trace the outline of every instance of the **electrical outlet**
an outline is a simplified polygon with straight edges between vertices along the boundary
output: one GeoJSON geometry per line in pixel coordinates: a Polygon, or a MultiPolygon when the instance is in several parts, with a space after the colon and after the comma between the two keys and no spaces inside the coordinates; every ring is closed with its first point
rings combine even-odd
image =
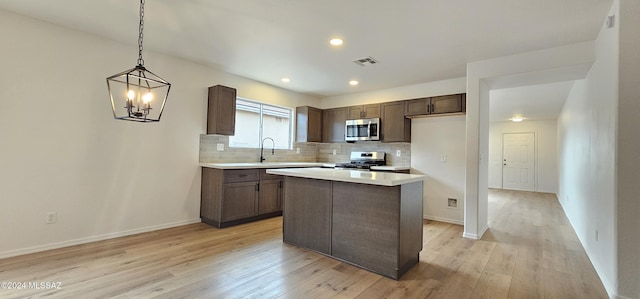
{"type": "Polygon", "coordinates": [[[396,150],[396,155],[397,157],[401,157],[401,150],[396,150]]]}
{"type": "Polygon", "coordinates": [[[336,149],[333,149],[332,154],[335,155],[336,155],[337,151],[336,149]]]}
{"type": "Polygon", "coordinates": [[[300,154],[300,148],[296,148],[296,154],[300,154]]]}
{"type": "Polygon", "coordinates": [[[445,154],[441,154],[441,162],[446,163],[447,161],[447,155],[445,154]]]}
{"type": "Polygon", "coordinates": [[[49,224],[53,224],[57,222],[57,212],[47,212],[46,217],[46,223],[49,224]]]}
{"type": "Polygon", "coordinates": [[[224,143],[217,143],[217,151],[224,151],[224,143]]]}

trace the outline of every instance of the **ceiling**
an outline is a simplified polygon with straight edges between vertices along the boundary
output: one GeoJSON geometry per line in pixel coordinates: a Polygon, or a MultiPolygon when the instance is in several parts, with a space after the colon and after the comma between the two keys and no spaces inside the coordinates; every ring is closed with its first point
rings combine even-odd
{"type": "Polygon", "coordinates": [[[513,88],[495,89],[490,91],[490,122],[508,121],[515,115],[523,116],[527,120],[548,120],[557,119],[571,89],[575,81],[565,81],[552,83],[526,86],[513,88]]]}
{"type": "MultiPolygon", "coordinates": [[[[393,1],[371,0],[233,0],[152,0],[145,4],[144,49],[170,54],[212,66],[228,72],[298,92],[324,97],[462,77],[466,76],[466,63],[595,39],[613,0],[409,0],[393,1]],[[380,63],[362,67],[351,61],[368,56],[375,58],[380,63]],[[340,47],[330,47],[328,40],[333,37],[341,37],[346,42],[340,47]],[[357,80],[361,83],[353,88],[348,84],[349,80],[357,80]],[[290,77],[291,83],[281,83],[281,77],[290,77]]],[[[134,0],[107,0],[97,1],[75,0],[1,0],[0,8],[102,36],[132,45],[137,44],[138,14],[139,2],[134,0]]],[[[145,64],[152,69],[155,62],[151,60],[145,64]]]]}

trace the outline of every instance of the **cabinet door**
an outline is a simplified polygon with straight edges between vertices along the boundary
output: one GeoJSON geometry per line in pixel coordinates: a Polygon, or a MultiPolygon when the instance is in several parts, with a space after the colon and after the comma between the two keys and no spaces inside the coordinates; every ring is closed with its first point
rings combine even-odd
{"type": "Polygon", "coordinates": [[[236,89],[220,85],[209,87],[208,98],[207,130],[207,134],[234,135],[235,129],[236,105],[236,89]]]}
{"type": "Polygon", "coordinates": [[[258,213],[260,215],[275,212],[282,211],[282,180],[261,180],[259,190],[258,213]]]}
{"type": "Polygon", "coordinates": [[[369,104],[371,105],[367,105],[363,106],[363,113],[365,118],[380,118],[381,116],[381,105],[379,104],[369,104]]]}
{"type": "Polygon", "coordinates": [[[254,181],[250,182],[230,183],[225,183],[223,187],[224,198],[222,202],[222,221],[228,221],[256,216],[257,215],[258,185],[258,181],[254,181]]]}
{"type": "Polygon", "coordinates": [[[405,118],[405,105],[406,101],[400,101],[398,102],[393,102],[382,104],[382,116],[381,120],[382,134],[382,142],[411,142],[411,126],[410,119],[405,118]]]}
{"type": "Polygon", "coordinates": [[[452,95],[433,97],[431,99],[431,114],[454,113],[459,112],[463,112],[462,95],[458,94],[456,95],[452,95]]]}
{"type": "Polygon", "coordinates": [[[322,141],[328,143],[345,142],[345,123],[348,117],[348,108],[339,108],[323,110],[323,125],[322,134],[323,136],[322,141]]]}
{"type": "Polygon", "coordinates": [[[296,142],[322,142],[322,110],[312,107],[306,106],[301,107],[296,107],[296,142]]]}
{"type": "Polygon", "coordinates": [[[408,100],[406,104],[405,115],[406,116],[411,116],[426,115],[430,114],[431,110],[430,108],[431,100],[430,98],[422,98],[418,99],[408,100]]]}
{"type": "Polygon", "coordinates": [[[355,106],[347,107],[348,111],[348,119],[374,118],[378,118],[381,117],[381,104],[371,104],[369,105],[359,106],[355,106]]]}
{"type": "Polygon", "coordinates": [[[363,118],[363,115],[362,106],[350,106],[352,107],[347,107],[348,111],[348,119],[359,119],[363,118]]]}

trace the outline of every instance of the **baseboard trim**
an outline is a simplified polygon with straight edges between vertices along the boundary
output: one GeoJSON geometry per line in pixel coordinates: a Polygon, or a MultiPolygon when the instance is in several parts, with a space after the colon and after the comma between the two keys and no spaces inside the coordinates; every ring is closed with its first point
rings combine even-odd
{"type": "Polygon", "coordinates": [[[146,227],[125,231],[106,234],[71,240],[43,245],[14,250],[0,252],[0,259],[12,257],[49,250],[72,246],[121,237],[158,230],[201,222],[200,218],[193,219],[158,225],[146,227]]]}
{"type": "Polygon", "coordinates": [[[473,234],[465,232],[463,233],[463,237],[466,238],[477,240],[481,239],[484,234],[488,229],[488,225],[484,227],[481,229],[479,234],[473,234]]]}
{"type": "Polygon", "coordinates": [[[423,217],[424,219],[436,221],[443,222],[460,225],[464,225],[464,221],[457,220],[453,219],[446,218],[435,216],[427,215],[423,215],[423,217]]]}

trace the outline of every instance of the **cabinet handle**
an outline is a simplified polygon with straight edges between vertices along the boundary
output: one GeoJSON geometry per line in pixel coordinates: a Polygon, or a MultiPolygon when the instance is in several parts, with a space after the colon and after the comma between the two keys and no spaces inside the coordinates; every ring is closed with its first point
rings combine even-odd
{"type": "Polygon", "coordinates": [[[435,112],[435,104],[431,104],[431,113],[435,112]]]}
{"type": "Polygon", "coordinates": [[[249,175],[245,174],[240,174],[239,177],[246,177],[249,175]]]}
{"type": "Polygon", "coordinates": [[[258,183],[256,183],[255,187],[256,185],[256,189],[254,190],[259,191],[260,191],[260,184],[258,183]]]}
{"type": "Polygon", "coordinates": [[[431,112],[431,104],[427,104],[427,114],[430,114],[431,112]]]}
{"type": "Polygon", "coordinates": [[[279,184],[279,188],[283,188],[283,181],[280,181],[279,184]]]}

